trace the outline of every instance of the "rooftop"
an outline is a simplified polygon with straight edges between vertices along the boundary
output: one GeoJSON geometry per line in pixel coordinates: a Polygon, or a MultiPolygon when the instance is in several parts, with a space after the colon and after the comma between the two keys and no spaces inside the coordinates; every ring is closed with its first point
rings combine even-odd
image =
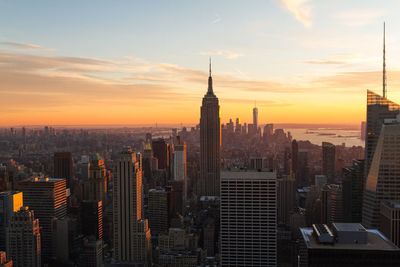
{"type": "Polygon", "coordinates": [[[383,204],[391,208],[396,209],[400,209],[400,201],[396,200],[398,201],[394,200],[386,200],[388,201],[384,201],[383,204]]]}
{"type": "Polygon", "coordinates": [[[400,249],[387,239],[382,233],[375,229],[366,229],[363,227],[359,228],[360,224],[347,224],[343,225],[338,223],[335,225],[344,231],[354,232],[354,231],[363,231],[363,228],[367,233],[367,242],[363,243],[340,243],[336,241],[332,244],[327,244],[319,243],[317,239],[316,235],[313,234],[313,228],[300,228],[300,231],[308,249],[325,249],[362,250],[371,250],[394,251],[400,251],[400,249]]]}

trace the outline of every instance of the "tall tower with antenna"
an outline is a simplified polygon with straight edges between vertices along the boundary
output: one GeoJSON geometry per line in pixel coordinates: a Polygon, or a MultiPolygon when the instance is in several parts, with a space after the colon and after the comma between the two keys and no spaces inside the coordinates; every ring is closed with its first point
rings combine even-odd
{"type": "Polygon", "coordinates": [[[385,42],[385,23],[384,21],[383,30],[383,98],[386,98],[387,90],[387,85],[386,68],[386,60],[385,53],[386,55],[385,42]]]}
{"type": "Polygon", "coordinates": [[[202,100],[202,105],[200,109],[200,176],[196,188],[198,196],[219,196],[220,192],[220,155],[221,133],[220,128],[219,105],[219,101],[213,90],[213,83],[211,69],[211,57],[210,59],[209,68],[208,87],[207,91],[202,100]]]}

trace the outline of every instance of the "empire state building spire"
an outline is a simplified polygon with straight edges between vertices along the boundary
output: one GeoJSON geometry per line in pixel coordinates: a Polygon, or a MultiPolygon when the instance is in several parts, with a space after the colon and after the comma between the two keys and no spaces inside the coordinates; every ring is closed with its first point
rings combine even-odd
{"type": "Polygon", "coordinates": [[[210,95],[214,95],[213,88],[212,80],[211,67],[211,58],[210,56],[209,63],[209,71],[208,86],[207,94],[210,95]]]}
{"type": "Polygon", "coordinates": [[[220,154],[221,135],[219,111],[219,101],[213,90],[211,70],[211,60],[210,58],[208,85],[208,89],[202,100],[202,104],[200,110],[200,176],[196,184],[196,191],[198,196],[219,196],[220,192],[220,163],[221,159],[220,154]]]}

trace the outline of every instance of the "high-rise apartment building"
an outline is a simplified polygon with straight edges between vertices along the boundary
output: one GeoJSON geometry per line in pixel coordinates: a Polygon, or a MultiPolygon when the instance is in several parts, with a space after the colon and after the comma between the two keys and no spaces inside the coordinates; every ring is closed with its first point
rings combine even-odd
{"type": "Polygon", "coordinates": [[[336,147],[332,143],[326,142],[322,142],[322,174],[327,176],[328,180],[329,183],[333,183],[335,178],[335,171],[336,151],[336,147]]]}
{"type": "Polygon", "coordinates": [[[398,119],[386,120],[382,127],[375,149],[367,177],[363,199],[363,208],[362,221],[364,226],[376,228],[379,226],[380,203],[385,200],[400,200],[400,117],[396,118],[398,119]]]}
{"type": "Polygon", "coordinates": [[[24,205],[28,207],[35,212],[35,218],[39,219],[41,228],[42,250],[42,259],[44,263],[48,263],[55,255],[53,241],[52,221],[56,218],[58,219],[62,219],[66,216],[67,212],[66,183],[66,179],[50,178],[40,178],[36,177],[22,181],[18,184],[18,189],[23,192],[23,199],[24,205]]]}
{"type": "Polygon", "coordinates": [[[71,180],[73,176],[73,164],[72,153],[70,152],[58,152],[54,153],[54,178],[61,178],[66,179],[67,185],[69,188],[71,184],[71,180]]]}
{"type": "Polygon", "coordinates": [[[242,267],[259,266],[277,266],[277,208],[276,173],[272,172],[252,171],[223,171],[221,174],[221,196],[220,213],[221,267],[233,267],[238,266],[242,267]]]}
{"type": "Polygon", "coordinates": [[[200,178],[196,185],[198,196],[206,195],[211,196],[216,196],[220,194],[220,151],[221,135],[220,128],[219,105],[218,99],[214,93],[211,72],[211,61],[210,63],[210,71],[208,81],[208,89],[202,101],[200,123],[200,178]]]}
{"type": "Polygon", "coordinates": [[[8,255],[13,261],[13,266],[18,267],[24,267],[28,266],[33,267],[41,267],[41,238],[39,220],[34,216],[34,212],[27,207],[21,207],[19,211],[15,212],[11,218],[9,226],[7,230],[7,249],[8,255]]]}
{"type": "Polygon", "coordinates": [[[392,201],[389,200],[381,202],[380,213],[380,225],[379,230],[397,246],[400,247],[400,201],[392,201]]]}
{"type": "Polygon", "coordinates": [[[9,225],[10,220],[14,212],[18,211],[23,205],[23,196],[22,192],[9,191],[0,192],[0,251],[6,251],[6,230],[9,225]]]}

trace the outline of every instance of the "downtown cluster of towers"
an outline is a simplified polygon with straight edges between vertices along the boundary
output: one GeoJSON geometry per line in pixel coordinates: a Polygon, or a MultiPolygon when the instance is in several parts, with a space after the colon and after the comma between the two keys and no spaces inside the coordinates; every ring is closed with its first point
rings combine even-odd
{"type": "MultiPolygon", "coordinates": [[[[150,183],[143,178],[154,169],[166,169],[169,161],[165,140],[154,140],[147,135],[142,154],[128,147],[121,151],[113,162],[112,176],[107,173],[103,159],[96,155],[81,163],[89,178],[81,183],[80,211],[74,210],[74,198],[71,194],[72,162],[71,153],[56,153],[54,159],[54,178],[35,177],[19,182],[16,191],[0,191],[0,266],[54,266],[54,262],[67,262],[71,255],[69,238],[77,223],[66,215],[78,213],[82,246],[76,257],[78,266],[164,266],[178,267],[217,266],[229,267],[278,266],[278,257],[295,258],[291,266],[400,266],[400,148],[400,105],[387,99],[385,53],[384,47],[383,80],[383,96],[367,91],[367,111],[365,145],[365,160],[355,160],[353,166],[343,169],[344,175],[341,185],[327,185],[335,179],[335,146],[325,141],[322,145],[322,175],[316,175],[310,191],[306,191],[307,162],[295,139],[291,144],[283,165],[287,175],[282,177],[274,168],[274,164],[266,164],[265,157],[251,157],[248,167],[221,170],[221,124],[219,114],[219,101],[214,92],[210,65],[207,91],[202,100],[200,111],[200,128],[199,175],[191,184],[199,214],[216,213],[218,219],[207,224],[203,231],[203,250],[197,246],[197,237],[185,228],[168,228],[171,214],[183,213],[188,203],[186,143],[176,137],[173,142],[173,181],[165,188],[143,188],[150,183]],[[306,224],[303,210],[295,204],[302,195],[307,195],[306,213],[315,213],[319,218],[306,224]],[[103,264],[104,239],[111,240],[111,260],[103,264]],[[111,213],[111,221],[103,221],[103,213],[111,213]],[[278,245],[283,242],[289,246],[279,252],[278,245]],[[318,205],[313,201],[312,194],[318,194],[318,205]],[[110,203],[110,209],[105,209],[105,203],[110,203]],[[335,215],[339,210],[343,213],[341,217],[335,215]],[[111,190],[112,200],[106,199],[111,190]],[[145,202],[144,192],[149,195],[145,202]],[[285,229],[290,224],[291,231],[285,229]],[[107,227],[110,232],[102,231],[107,227]]],[[[258,108],[253,108],[253,122],[243,131],[253,136],[259,135],[258,108]]],[[[264,134],[268,138],[273,135],[273,125],[265,125],[264,134]]],[[[231,120],[226,126],[227,131],[233,133],[234,126],[231,120]]],[[[238,120],[235,131],[242,131],[238,120]]]]}

